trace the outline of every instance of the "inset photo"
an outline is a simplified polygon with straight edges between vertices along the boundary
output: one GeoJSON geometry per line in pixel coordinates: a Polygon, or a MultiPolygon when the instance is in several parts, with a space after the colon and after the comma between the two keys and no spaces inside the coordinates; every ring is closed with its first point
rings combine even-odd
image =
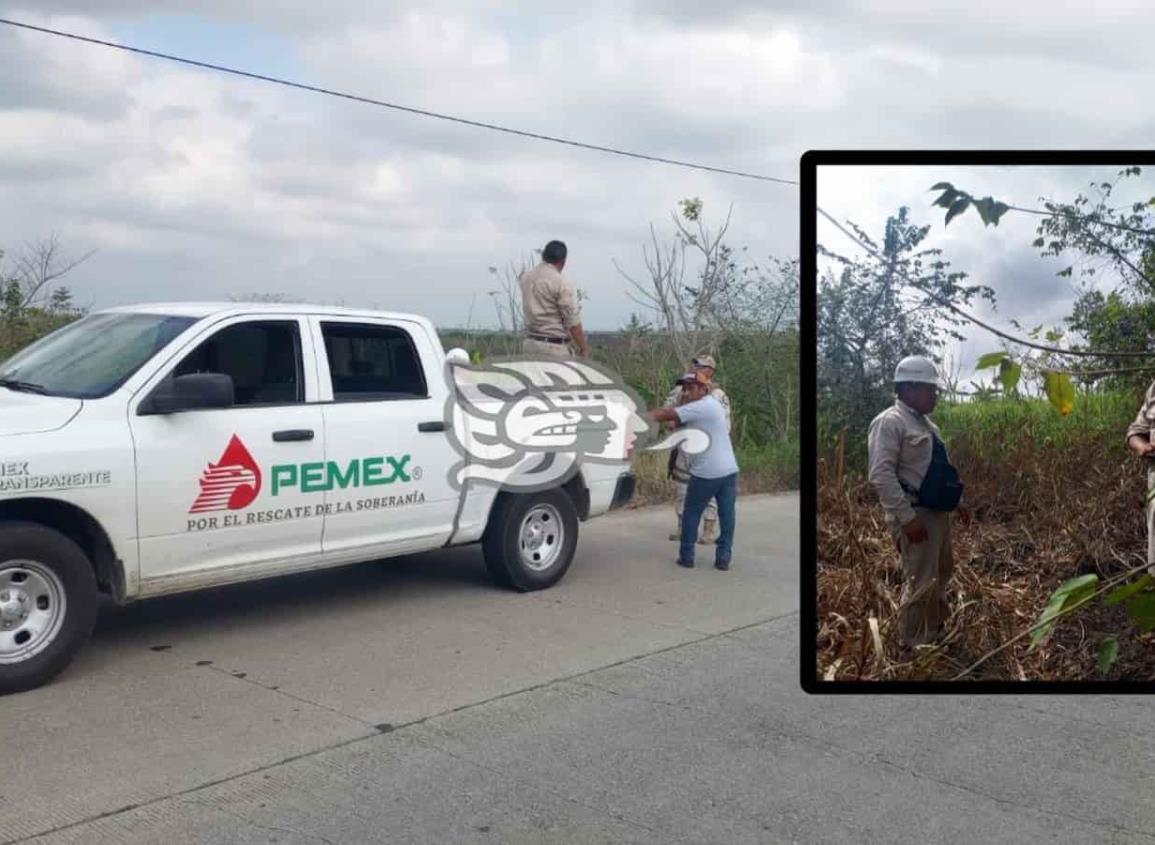
{"type": "Polygon", "coordinates": [[[803,314],[813,332],[814,463],[806,467],[813,542],[803,556],[802,684],[807,690],[1150,691],[1155,677],[1155,202],[1155,166],[1149,153],[808,153],[803,159],[803,314]]]}

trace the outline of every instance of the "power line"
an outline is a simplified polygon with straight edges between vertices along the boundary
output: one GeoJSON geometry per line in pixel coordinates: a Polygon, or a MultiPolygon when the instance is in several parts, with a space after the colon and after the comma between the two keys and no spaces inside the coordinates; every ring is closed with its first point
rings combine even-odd
{"type": "Polygon", "coordinates": [[[419,108],[384,101],[215,64],[89,37],[12,20],[0,18],[1,24],[119,50],[143,55],[306,91],[488,130],[599,152],[675,166],[756,180],[798,186],[799,181],[740,171],[635,152],[473,120],[419,108]]]}
{"type": "MultiPolygon", "coordinates": [[[[1128,358],[1132,357],[1147,358],[1155,357],[1155,353],[1135,352],[1108,352],[1089,350],[1072,350],[1038,343],[1011,335],[984,322],[945,299],[928,290],[905,273],[898,271],[898,275],[932,301],[948,309],[968,321],[1004,339],[1017,344],[1041,350],[1066,355],[1105,358],[1128,358]]],[[[852,241],[880,260],[885,261],[885,257],[843,226],[821,207],[816,206],[817,211],[852,241]]]]}
{"type": "MultiPolygon", "coordinates": [[[[1025,208],[1009,204],[1008,209],[1038,216],[1050,217],[1065,216],[1072,218],[1078,218],[1077,212],[1067,209],[1045,210],[1025,208]]],[[[1084,217],[1093,223],[1104,227],[1146,236],[1155,235],[1155,230],[1146,230],[1115,223],[1091,217],[1084,217]]]]}

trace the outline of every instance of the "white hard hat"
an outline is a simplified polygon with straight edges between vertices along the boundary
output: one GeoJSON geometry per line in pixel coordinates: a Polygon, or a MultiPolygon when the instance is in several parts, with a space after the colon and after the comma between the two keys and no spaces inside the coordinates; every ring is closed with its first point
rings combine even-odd
{"type": "Polygon", "coordinates": [[[922,356],[908,356],[900,361],[896,368],[894,378],[895,383],[909,382],[939,385],[939,375],[937,369],[932,361],[922,356]]]}

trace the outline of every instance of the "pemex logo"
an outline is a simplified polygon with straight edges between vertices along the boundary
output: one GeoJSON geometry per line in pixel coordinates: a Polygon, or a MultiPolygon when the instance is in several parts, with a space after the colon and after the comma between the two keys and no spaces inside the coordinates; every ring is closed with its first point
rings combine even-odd
{"type": "Polygon", "coordinates": [[[261,488],[261,473],[258,465],[240,439],[234,434],[220,459],[215,463],[209,463],[199,481],[201,491],[188,513],[200,513],[227,510],[237,510],[245,508],[257,498],[261,488]]]}

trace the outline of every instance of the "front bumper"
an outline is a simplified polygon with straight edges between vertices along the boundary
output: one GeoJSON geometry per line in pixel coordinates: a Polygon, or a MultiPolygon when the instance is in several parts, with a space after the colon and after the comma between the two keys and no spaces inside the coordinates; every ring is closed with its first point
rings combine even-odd
{"type": "Polygon", "coordinates": [[[634,473],[630,472],[624,474],[618,478],[610,506],[610,510],[619,508],[627,504],[633,497],[635,493],[637,480],[634,473]]]}

